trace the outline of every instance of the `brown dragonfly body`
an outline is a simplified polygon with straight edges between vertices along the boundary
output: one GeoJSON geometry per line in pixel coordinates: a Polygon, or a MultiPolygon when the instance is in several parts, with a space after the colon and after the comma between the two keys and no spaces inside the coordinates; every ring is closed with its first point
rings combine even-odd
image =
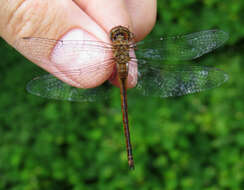
{"type": "Polygon", "coordinates": [[[131,59],[129,54],[130,52],[130,45],[134,40],[134,35],[127,28],[120,26],[118,26],[110,30],[110,38],[114,47],[113,52],[114,59],[116,63],[116,70],[118,74],[119,82],[120,86],[121,106],[123,117],[123,122],[124,132],[126,140],[127,154],[128,158],[128,162],[130,169],[134,169],[134,163],[133,159],[132,148],[130,140],[130,135],[128,118],[127,103],[127,86],[126,86],[129,68],[129,62],[131,59]]]}

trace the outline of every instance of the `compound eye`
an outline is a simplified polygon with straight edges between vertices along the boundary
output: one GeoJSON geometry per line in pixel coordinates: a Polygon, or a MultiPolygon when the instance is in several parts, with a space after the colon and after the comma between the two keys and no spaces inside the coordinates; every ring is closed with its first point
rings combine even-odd
{"type": "Polygon", "coordinates": [[[116,41],[118,37],[118,36],[117,32],[113,37],[113,40],[116,41]]]}
{"type": "Polygon", "coordinates": [[[117,40],[119,35],[121,34],[117,32],[118,33],[115,33],[111,35],[111,40],[112,42],[117,40]]]}

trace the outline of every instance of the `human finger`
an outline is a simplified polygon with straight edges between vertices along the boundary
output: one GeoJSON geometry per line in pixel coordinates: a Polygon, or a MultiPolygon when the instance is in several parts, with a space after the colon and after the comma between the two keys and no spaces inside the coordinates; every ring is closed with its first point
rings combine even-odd
{"type": "MultiPolygon", "coordinates": [[[[71,69],[75,69],[84,66],[84,63],[94,65],[99,67],[98,61],[105,60],[112,55],[95,52],[97,60],[90,61],[83,59],[86,57],[75,54],[65,58],[66,62],[60,64],[55,61],[65,57],[61,54],[62,46],[57,48],[57,44],[53,43],[45,43],[46,41],[32,43],[28,38],[24,41],[19,39],[23,37],[35,36],[53,39],[70,40],[87,40],[109,42],[108,36],[104,30],[72,1],[59,1],[37,0],[30,0],[28,1],[22,0],[16,1],[9,1],[1,6],[0,11],[1,20],[0,23],[0,34],[9,44],[13,45],[28,58],[44,69],[54,74],[62,80],[76,87],[87,88],[94,87],[102,83],[109,78],[113,70],[111,66],[99,75],[95,75],[97,69],[90,70],[87,73],[85,68],[83,74],[74,76],[61,74],[62,72],[71,69]],[[40,57],[37,58],[33,57],[36,55],[40,57]]],[[[74,50],[76,48],[76,44],[69,44],[71,45],[74,50]]],[[[85,49],[89,52],[89,46],[85,49]]]]}

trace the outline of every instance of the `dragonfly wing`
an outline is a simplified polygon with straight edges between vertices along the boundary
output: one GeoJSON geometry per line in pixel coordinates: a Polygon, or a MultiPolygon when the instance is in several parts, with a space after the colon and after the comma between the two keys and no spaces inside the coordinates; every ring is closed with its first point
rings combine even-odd
{"type": "Polygon", "coordinates": [[[32,61],[33,61],[46,70],[62,80],[74,86],[74,80],[76,83],[75,87],[92,87],[102,83],[109,78],[113,71],[113,58],[111,57],[112,47],[109,43],[102,42],[98,41],[86,40],[56,40],[44,38],[27,37],[19,39],[15,44],[15,47],[20,50],[22,54],[23,54],[32,61]],[[79,75],[71,73],[67,70],[76,70],[79,74],[79,75]],[[65,71],[66,75],[63,74],[65,71]]]}
{"type": "Polygon", "coordinates": [[[30,81],[27,85],[27,91],[32,94],[43,97],[52,99],[63,100],[73,101],[80,102],[90,102],[95,101],[98,99],[106,97],[109,93],[109,85],[104,84],[100,86],[95,88],[85,89],[76,88],[69,85],[56,78],[52,75],[51,74],[47,74],[39,77],[37,77],[30,81]]]}
{"type": "Polygon", "coordinates": [[[157,39],[147,40],[140,42],[136,45],[136,55],[138,59],[155,60],[189,60],[197,58],[217,48],[223,44],[228,38],[228,34],[223,31],[219,30],[208,30],[186,35],[169,37],[157,39]]]}
{"type": "Polygon", "coordinates": [[[188,65],[165,65],[161,67],[154,67],[146,65],[138,65],[139,69],[138,77],[138,81],[136,89],[140,91],[143,95],[148,96],[148,95],[162,98],[167,97],[180,96],[197,92],[217,87],[223,83],[228,80],[228,75],[222,71],[218,69],[209,67],[198,66],[188,65]]]}
{"type": "Polygon", "coordinates": [[[98,58],[102,58],[107,59],[109,53],[110,56],[112,50],[112,46],[108,43],[103,42],[99,41],[85,40],[57,40],[44,38],[32,37],[25,37],[16,41],[14,45],[21,53],[31,60],[38,63],[47,64],[51,63],[52,64],[70,64],[71,61],[76,61],[73,59],[77,59],[92,60],[98,58]],[[55,57],[55,59],[52,58],[55,57]]]}

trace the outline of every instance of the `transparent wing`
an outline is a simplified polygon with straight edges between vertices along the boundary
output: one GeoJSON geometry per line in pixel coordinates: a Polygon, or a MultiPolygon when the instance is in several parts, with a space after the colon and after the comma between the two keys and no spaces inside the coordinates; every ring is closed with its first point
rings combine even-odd
{"type": "Polygon", "coordinates": [[[44,75],[39,77],[37,77],[30,81],[27,85],[27,91],[32,94],[46,98],[61,100],[75,101],[80,102],[90,102],[95,101],[99,99],[107,97],[109,93],[110,85],[106,83],[98,87],[89,89],[82,89],[73,87],[67,84],[56,78],[53,75],[49,74],[48,75],[44,75]]]}
{"type": "Polygon", "coordinates": [[[97,81],[104,81],[110,76],[114,66],[113,59],[110,54],[112,51],[112,47],[107,43],[97,41],[85,40],[56,40],[44,38],[28,37],[19,40],[15,43],[15,47],[21,50],[22,53],[31,60],[37,63],[42,67],[64,81],[74,86],[80,87],[93,86],[97,84],[97,81]]]}
{"type": "MultiPolygon", "coordinates": [[[[148,96],[160,97],[162,98],[176,96],[181,96],[217,87],[228,80],[228,75],[222,71],[218,69],[209,67],[186,65],[166,65],[166,64],[161,67],[154,67],[150,65],[139,65],[138,82],[135,88],[138,91],[143,95],[148,96]]],[[[95,88],[87,89],[82,89],[73,87],[65,83],[60,80],[49,74],[50,75],[45,75],[35,78],[27,84],[27,91],[32,94],[43,97],[48,98],[62,100],[74,101],[83,102],[89,102],[97,100],[108,96],[111,85],[107,83],[95,88]]],[[[73,71],[72,75],[78,74],[80,72],[73,71]]],[[[71,70],[66,72],[71,73],[71,70]]]]}
{"type": "Polygon", "coordinates": [[[111,44],[99,41],[85,40],[57,40],[44,38],[32,37],[27,37],[19,39],[15,42],[14,46],[19,49],[21,53],[33,61],[45,63],[60,64],[69,64],[72,58],[82,57],[86,60],[91,59],[98,57],[100,58],[106,54],[112,53],[112,48],[111,44]],[[51,61],[51,56],[56,57],[55,61],[51,61]]]}
{"type": "Polygon", "coordinates": [[[222,71],[215,68],[199,66],[185,65],[164,65],[161,67],[153,67],[149,65],[138,65],[139,69],[138,78],[138,82],[136,88],[141,93],[146,96],[165,97],[180,96],[197,92],[217,87],[223,83],[228,80],[228,75],[222,71]]]}
{"type": "Polygon", "coordinates": [[[189,60],[197,58],[217,48],[223,44],[228,38],[228,34],[223,31],[219,30],[208,30],[186,35],[169,37],[157,39],[147,40],[137,43],[136,48],[136,55],[138,59],[155,60],[189,60]]]}

